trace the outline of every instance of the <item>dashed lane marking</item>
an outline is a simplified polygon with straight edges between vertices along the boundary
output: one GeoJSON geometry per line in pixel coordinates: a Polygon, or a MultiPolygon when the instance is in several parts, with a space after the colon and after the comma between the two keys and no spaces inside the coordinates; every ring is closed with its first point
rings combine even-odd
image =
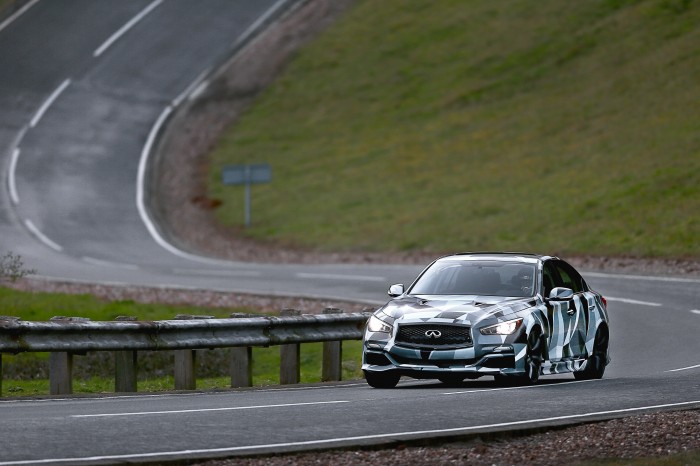
{"type": "Polygon", "coordinates": [[[155,0],[129,21],[111,36],[99,47],[93,52],[93,56],[97,58],[115,42],[139,22],[154,9],[162,3],[162,0],[155,0]]]}
{"type": "Polygon", "coordinates": [[[181,410],[155,411],[139,412],[117,413],[86,414],[82,415],[71,415],[70,418],[85,418],[108,417],[125,417],[130,416],[153,415],[180,414],[186,414],[204,412],[231,411],[288,407],[323,405],[349,403],[349,401],[321,401],[319,402],[291,403],[267,405],[249,406],[214,408],[193,409],[181,410]]]}
{"type": "Polygon", "coordinates": [[[137,270],[140,268],[137,266],[132,264],[128,264],[108,261],[99,259],[92,258],[92,257],[85,256],[81,258],[83,261],[88,263],[94,265],[109,267],[126,269],[131,270],[137,270]]]}
{"type": "Polygon", "coordinates": [[[215,270],[193,269],[173,269],[174,273],[182,275],[192,275],[213,276],[236,277],[259,277],[263,274],[259,271],[243,270],[215,270]]]}
{"type": "Polygon", "coordinates": [[[31,220],[25,220],[25,224],[28,229],[42,242],[46,245],[55,250],[60,252],[64,249],[62,247],[50,239],[45,235],[35,226],[31,220]]]}
{"type": "Polygon", "coordinates": [[[661,307],[662,305],[661,303],[651,302],[642,301],[624,298],[621,298],[606,296],[606,300],[611,301],[621,302],[629,304],[641,305],[655,307],[661,307]]]}
{"type": "Polygon", "coordinates": [[[29,126],[30,128],[34,128],[39,122],[43,116],[50,107],[66,89],[70,85],[71,81],[70,79],[63,80],[63,82],[48,98],[42,105],[31,120],[29,126]]]}
{"type": "Polygon", "coordinates": [[[38,0],[32,0],[20,9],[15,13],[6,19],[4,22],[0,23],[0,32],[7,27],[30,8],[38,2],[38,0]]]}
{"type": "Polygon", "coordinates": [[[354,275],[333,274],[311,273],[296,273],[297,278],[312,279],[354,281],[365,281],[380,282],[387,281],[385,277],[374,276],[354,275]]]}
{"type": "Polygon", "coordinates": [[[667,372],[676,372],[700,368],[700,364],[696,365],[681,368],[664,371],[667,372]]]}

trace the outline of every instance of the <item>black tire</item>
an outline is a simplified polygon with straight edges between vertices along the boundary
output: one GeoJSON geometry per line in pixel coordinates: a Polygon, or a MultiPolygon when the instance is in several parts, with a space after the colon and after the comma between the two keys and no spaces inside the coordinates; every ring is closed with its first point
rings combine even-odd
{"type": "Polygon", "coordinates": [[[375,372],[365,371],[364,373],[366,381],[371,387],[376,388],[393,388],[397,385],[400,378],[400,374],[392,371],[386,372],[375,372]]]}
{"type": "Polygon", "coordinates": [[[494,375],[494,380],[497,385],[503,387],[511,387],[520,385],[521,381],[519,377],[514,376],[494,375]]]}
{"type": "Polygon", "coordinates": [[[526,385],[533,385],[539,382],[542,365],[545,359],[546,349],[546,341],[539,327],[534,327],[528,336],[527,343],[525,361],[525,375],[494,375],[494,380],[497,385],[508,387],[526,385]]]}
{"type": "Polygon", "coordinates": [[[463,382],[465,377],[461,375],[455,374],[445,374],[447,375],[442,375],[438,377],[438,379],[441,383],[449,385],[456,384],[463,382]]]}
{"type": "Polygon", "coordinates": [[[585,367],[582,371],[573,372],[576,380],[587,380],[600,379],[603,377],[607,364],[609,340],[609,332],[605,326],[600,326],[597,330],[594,342],[592,354],[587,359],[585,367]]]}
{"type": "Polygon", "coordinates": [[[521,382],[528,385],[533,385],[538,383],[539,381],[541,370],[545,357],[544,358],[546,344],[541,331],[540,327],[533,327],[533,328],[528,336],[525,360],[525,374],[521,378],[521,382]]]}

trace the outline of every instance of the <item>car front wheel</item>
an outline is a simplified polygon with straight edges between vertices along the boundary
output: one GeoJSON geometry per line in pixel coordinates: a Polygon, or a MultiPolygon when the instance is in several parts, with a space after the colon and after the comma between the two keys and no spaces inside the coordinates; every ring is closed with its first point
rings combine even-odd
{"type": "Polygon", "coordinates": [[[400,374],[393,372],[375,372],[365,371],[364,373],[366,381],[371,387],[376,388],[393,388],[397,385],[400,378],[400,374]]]}
{"type": "Polygon", "coordinates": [[[528,337],[525,361],[525,374],[522,380],[525,384],[530,384],[530,385],[538,383],[544,358],[545,341],[539,327],[534,327],[531,331],[528,337]]]}

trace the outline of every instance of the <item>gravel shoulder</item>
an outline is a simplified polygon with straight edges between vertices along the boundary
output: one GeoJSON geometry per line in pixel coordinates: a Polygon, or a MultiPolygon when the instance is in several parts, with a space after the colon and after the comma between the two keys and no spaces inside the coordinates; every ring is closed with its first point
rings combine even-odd
{"type": "Polygon", "coordinates": [[[642,459],[641,464],[649,464],[652,458],[681,454],[693,453],[673,464],[700,464],[700,410],[647,414],[553,430],[514,438],[473,438],[464,442],[453,442],[436,445],[412,445],[398,444],[392,448],[313,452],[297,454],[244,458],[196,463],[205,466],[264,466],[338,464],[367,465],[429,465],[442,466],[460,464],[480,466],[503,465],[540,465],[544,466],[573,465],[605,459],[642,459]]]}

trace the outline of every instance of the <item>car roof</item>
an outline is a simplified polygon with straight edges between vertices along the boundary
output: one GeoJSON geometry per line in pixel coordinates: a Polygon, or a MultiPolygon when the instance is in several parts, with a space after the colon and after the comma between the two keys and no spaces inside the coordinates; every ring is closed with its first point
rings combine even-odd
{"type": "Polygon", "coordinates": [[[437,260],[458,260],[462,261],[467,260],[487,260],[509,262],[515,261],[529,263],[537,263],[548,259],[557,258],[553,256],[516,252],[463,252],[442,257],[437,260]]]}

